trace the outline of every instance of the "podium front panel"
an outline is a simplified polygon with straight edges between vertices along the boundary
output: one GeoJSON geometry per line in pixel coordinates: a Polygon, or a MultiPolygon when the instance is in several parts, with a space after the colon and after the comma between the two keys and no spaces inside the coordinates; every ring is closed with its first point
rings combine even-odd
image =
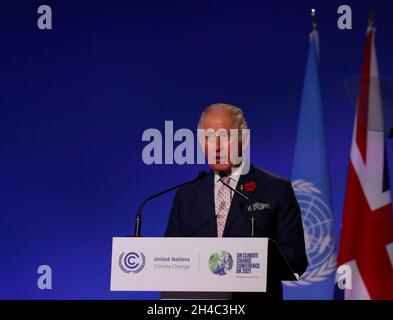
{"type": "Polygon", "coordinates": [[[216,292],[266,292],[268,242],[268,238],[118,238],[113,238],[111,281],[111,291],[151,291],[216,292]]]}

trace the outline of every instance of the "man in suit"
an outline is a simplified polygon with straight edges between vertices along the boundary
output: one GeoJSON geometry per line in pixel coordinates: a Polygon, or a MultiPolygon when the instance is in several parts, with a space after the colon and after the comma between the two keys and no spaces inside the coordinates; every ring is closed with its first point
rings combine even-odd
{"type": "MultiPolygon", "coordinates": [[[[294,272],[300,275],[304,273],[308,265],[305,249],[304,237],[300,209],[291,185],[290,181],[253,166],[242,154],[246,146],[247,140],[242,137],[241,131],[248,128],[242,110],[234,106],[226,104],[213,104],[205,109],[201,115],[198,127],[206,132],[217,132],[224,129],[228,132],[237,128],[240,132],[236,141],[230,137],[222,142],[218,134],[214,144],[207,134],[203,144],[206,157],[210,160],[209,165],[212,170],[203,178],[181,188],[177,192],[174,199],[165,236],[172,237],[250,237],[250,206],[254,210],[255,218],[255,237],[267,237],[275,240],[287,259],[294,272]],[[232,187],[242,193],[250,199],[249,204],[220,181],[222,175],[224,181],[232,187]],[[237,154],[241,159],[240,164],[235,160],[237,154]],[[235,142],[238,148],[233,148],[235,142]]],[[[252,298],[283,299],[281,281],[268,279],[267,293],[233,293],[232,298],[252,298]]]]}

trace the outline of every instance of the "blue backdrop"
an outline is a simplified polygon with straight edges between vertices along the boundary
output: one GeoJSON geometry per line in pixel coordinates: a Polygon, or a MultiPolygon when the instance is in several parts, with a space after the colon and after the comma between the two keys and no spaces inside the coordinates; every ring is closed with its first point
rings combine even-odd
{"type": "MultiPolygon", "coordinates": [[[[111,249],[111,237],[133,234],[135,211],[143,198],[164,188],[194,177],[203,166],[156,165],[148,166],[142,163],[142,132],[149,128],[164,129],[164,120],[173,120],[176,128],[195,128],[201,109],[214,102],[227,102],[243,107],[251,130],[252,140],[251,154],[254,164],[290,179],[311,24],[308,11],[314,6],[318,12],[320,43],[320,84],[325,123],[332,205],[336,228],[340,226],[354,114],[344,87],[344,77],[360,73],[369,7],[375,9],[377,32],[376,44],[381,76],[393,76],[393,46],[392,1],[347,1],[353,12],[353,30],[337,29],[337,8],[343,1],[142,1],[1,1],[0,57],[0,299],[157,299],[157,293],[111,293],[109,289],[111,249]],[[50,5],[53,11],[53,31],[40,31],[37,27],[37,7],[43,4],[50,5]],[[43,264],[51,265],[53,272],[53,290],[37,289],[37,267],[43,264]]],[[[169,194],[145,206],[142,233],[146,236],[163,236],[173,195],[169,194]]],[[[390,164],[392,169],[392,141],[388,145],[390,164]]]]}

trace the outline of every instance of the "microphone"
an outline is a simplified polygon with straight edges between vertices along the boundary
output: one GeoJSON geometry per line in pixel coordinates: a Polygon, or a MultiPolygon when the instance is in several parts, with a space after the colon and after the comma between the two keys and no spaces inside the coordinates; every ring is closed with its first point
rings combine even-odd
{"type": "Polygon", "coordinates": [[[179,184],[160,192],[149,197],[144,200],[140,205],[137,212],[135,224],[135,232],[134,236],[136,237],[140,237],[141,235],[141,213],[144,206],[147,202],[153,199],[171,191],[179,188],[185,185],[190,184],[200,179],[204,178],[207,174],[205,171],[201,171],[195,179],[179,184]]]}
{"type": "Polygon", "coordinates": [[[248,202],[251,200],[246,196],[237,190],[233,188],[222,180],[222,178],[226,177],[226,175],[224,171],[220,171],[219,174],[220,178],[220,182],[224,184],[224,185],[230,189],[242,198],[248,202]]]}
{"type": "MultiPolygon", "coordinates": [[[[250,200],[249,198],[240,192],[233,188],[231,186],[224,182],[222,178],[226,176],[225,172],[224,171],[220,171],[219,173],[220,179],[219,181],[225,185],[227,187],[233,191],[243,199],[249,202],[250,200]]],[[[251,216],[250,220],[251,224],[251,229],[250,236],[253,237],[255,236],[255,215],[253,210],[251,210],[251,216]]]]}

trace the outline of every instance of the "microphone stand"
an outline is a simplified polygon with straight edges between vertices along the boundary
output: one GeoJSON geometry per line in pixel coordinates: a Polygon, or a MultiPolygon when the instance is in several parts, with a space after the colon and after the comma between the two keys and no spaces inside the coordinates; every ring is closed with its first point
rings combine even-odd
{"type": "Polygon", "coordinates": [[[183,183],[177,185],[160,192],[149,197],[144,200],[140,205],[137,212],[135,223],[135,230],[134,237],[141,237],[141,227],[142,217],[141,213],[144,206],[147,202],[166,193],[181,187],[185,185],[190,184],[206,176],[208,174],[204,171],[201,171],[198,175],[198,177],[190,181],[183,183]]]}
{"type": "MultiPolygon", "coordinates": [[[[220,173],[219,171],[220,181],[220,182],[230,189],[242,198],[249,203],[250,201],[250,199],[246,196],[237,190],[233,188],[228,184],[223,181],[222,178],[226,176],[224,172],[222,170],[220,173]]],[[[251,224],[251,230],[250,235],[251,237],[255,237],[255,214],[253,210],[251,212],[251,216],[250,220],[251,224]]]]}

